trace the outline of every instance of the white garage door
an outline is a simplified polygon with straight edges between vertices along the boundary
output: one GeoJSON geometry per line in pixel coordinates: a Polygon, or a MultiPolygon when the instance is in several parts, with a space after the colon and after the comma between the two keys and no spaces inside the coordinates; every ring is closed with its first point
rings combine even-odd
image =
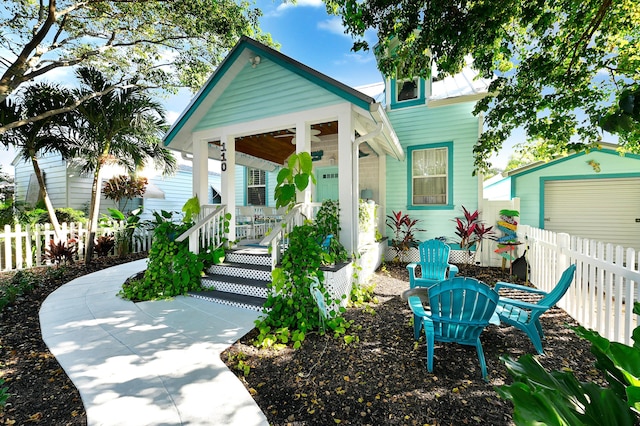
{"type": "Polygon", "coordinates": [[[615,244],[640,250],[640,178],[619,179],[598,179],[549,181],[545,183],[544,216],[545,229],[557,232],[564,232],[577,236],[615,244]]]}

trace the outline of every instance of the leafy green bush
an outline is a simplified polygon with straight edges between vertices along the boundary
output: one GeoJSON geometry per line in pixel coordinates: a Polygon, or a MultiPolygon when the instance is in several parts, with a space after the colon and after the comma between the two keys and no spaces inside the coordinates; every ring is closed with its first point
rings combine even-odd
{"type": "Polygon", "coordinates": [[[23,270],[19,270],[10,278],[1,282],[0,283],[0,312],[6,306],[14,302],[16,298],[31,291],[38,284],[37,276],[31,272],[23,270]]]}
{"type": "MultiPolygon", "coordinates": [[[[256,321],[256,327],[259,333],[253,344],[259,347],[279,347],[292,343],[294,348],[298,348],[309,331],[320,329],[321,324],[318,307],[310,292],[310,286],[315,276],[322,283],[324,278],[321,268],[323,257],[323,251],[319,243],[316,227],[310,224],[306,224],[294,228],[288,236],[289,240],[289,245],[283,256],[280,268],[276,268],[272,273],[273,281],[270,285],[270,292],[265,304],[264,317],[256,321]]],[[[334,310],[324,324],[338,335],[345,333],[350,324],[334,310]]],[[[326,289],[321,288],[327,302],[331,301],[326,289]]],[[[344,308],[340,308],[340,312],[344,312],[344,308]]]]}
{"type": "MultiPolygon", "coordinates": [[[[632,425],[640,423],[638,415],[640,411],[640,326],[633,330],[633,347],[602,338],[597,332],[580,327],[573,327],[577,334],[593,343],[590,350],[596,357],[595,367],[602,372],[609,385],[608,389],[591,382],[579,382],[571,372],[547,372],[534,357],[528,354],[521,357],[516,361],[508,357],[502,358],[514,380],[514,384],[497,387],[496,390],[501,397],[512,401],[514,405],[514,421],[519,425],[549,424],[556,425],[632,425]]],[[[634,313],[640,316],[640,303],[635,302],[634,313]]]]}
{"type": "Polygon", "coordinates": [[[180,223],[172,223],[172,214],[164,211],[159,214],[154,212],[156,222],[153,233],[153,241],[149,254],[149,261],[142,280],[132,280],[126,283],[119,293],[123,298],[136,301],[163,299],[185,294],[189,291],[201,290],[201,278],[204,267],[202,260],[194,253],[189,250],[188,240],[179,242],[175,240],[192,226],[191,220],[180,223]]]}
{"type": "MultiPolygon", "coordinates": [[[[84,223],[86,222],[85,213],[82,211],[71,208],[56,208],[55,213],[57,218],[60,223],[72,223],[79,222],[84,223]]],[[[45,209],[44,211],[41,211],[37,219],[37,223],[43,224],[45,223],[49,223],[50,219],[48,214],[45,209]]]]}
{"type": "Polygon", "coordinates": [[[334,235],[330,242],[328,253],[330,256],[327,263],[336,263],[345,262],[348,258],[348,254],[345,248],[339,241],[338,237],[340,229],[339,220],[339,202],[332,200],[324,200],[316,215],[315,222],[315,232],[318,236],[320,240],[324,240],[327,235],[334,235]]]}

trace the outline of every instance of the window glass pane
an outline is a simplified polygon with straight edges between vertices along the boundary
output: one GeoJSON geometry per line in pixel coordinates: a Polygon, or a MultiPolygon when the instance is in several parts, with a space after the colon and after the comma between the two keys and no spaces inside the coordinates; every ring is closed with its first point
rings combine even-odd
{"type": "Polygon", "coordinates": [[[248,201],[248,205],[266,205],[265,200],[265,187],[252,187],[248,189],[248,195],[247,199],[248,201]]]}
{"type": "Polygon", "coordinates": [[[397,101],[402,101],[416,99],[418,98],[418,84],[417,78],[409,80],[398,80],[396,85],[397,101]]]}
{"type": "Polygon", "coordinates": [[[447,204],[448,184],[448,155],[447,148],[436,148],[416,151],[412,152],[412,204],[417,205],[430,205],[447,204]]]}
{"type": "Polygon", "coordinates": [[[247,205],[266,205],[266,174],[264,170],[254,169],[247,169],[247,205]]]}

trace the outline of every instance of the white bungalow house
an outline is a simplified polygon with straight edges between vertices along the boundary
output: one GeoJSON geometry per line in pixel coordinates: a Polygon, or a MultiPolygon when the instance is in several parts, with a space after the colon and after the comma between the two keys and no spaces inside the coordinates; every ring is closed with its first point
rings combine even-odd
{"type": "MultiPolygon", "coordinates": [[[[293,152],[312,152],[317,185],[308,188],[298,201],[304,205],[329,199],[339,200],[341,229],[339,239],[348,252],[363,255],[375,245],[363,245],[358,230],[358,207],[361,194],[373,200],[379,205],[379,231],[385,235],[384,217],[399,210],[421,221],[417,238],[422,240],[440,236],[454,237],[453,217],[460,216],[462,205],[473,211],[481,206],[482,198],[482,182],[479,176],[473,176],[473,148],[481,131],[481,120],[471,113],[475,102],[487,93],[488,82],[469,69],[454,77],[430,81],[419,78],[399,80],[389,75],[376,93],[376,87],[366,87],[367,94],[347,86],[247,37],[242,37],[176,121],[164,139],[166,146],[193,157],[193,193],[206,200],[208,159],[220,159],[222,207],[233,214],[237,205],[252,204],[248,197],[243,197],[242,187],[253,174],[265,173],[265,205],[273,205],[273,189],[276,173],[293,152]],[[236,165],[245,166],[244,172],[236,173],[236,165]]],[[[230,240],[236,237],[235,222],[231,221],[230,240]]],[[[360,274],[367,276],[366,268],[360,274]]]]}

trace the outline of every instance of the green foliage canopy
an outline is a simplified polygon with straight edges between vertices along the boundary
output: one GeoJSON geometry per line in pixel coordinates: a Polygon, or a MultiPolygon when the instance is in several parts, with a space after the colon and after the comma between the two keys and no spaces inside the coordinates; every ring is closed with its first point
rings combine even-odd
{"type": "MultiPolygon", "coordinates": [[[[248,35],[268,44],[273,44],[269,35],[262,34],[258,26],[258,18],[262,13],[247,1],[219,0],[132,0],[128,1],[98,0],[83,2],[72,0],[47,0],[43,1],[4,0],[0,4],[0,48],[5,52],[0,63],[0,103],[24,83],[66,68],[79,65],[96,67],[112,81],[130,81],[136,76],[139,87],[158,88],[175,93],[181,86],[197,90],[241,35],[248,35]]],[[[2,122],[0,133],[6,129],[7,123],[2,122]]]]}
{"type": "Polygon", "coordinates": [[[380,41],[376,48],[380,69],[387,77],[418,75],[427,78],[432,77],[432,63],[436,65],[438,78],[459,72],[466,64],[469,56],[473,58],[473,66],[483,77],[494,78],[489,90],[491,94],[477,103],[474,113],[484,113],[486,129],[474,150],[476,170],[484,171],[490,167],[489,159],[494,152],[498,152],[514,128],[523,126],[530,140],[546,140],[545,148],[550,152],[588,149],[602,141],[602,128],[619,136],[620,150],[640,153],[640,3],[636,0],[537,0],[530,2],[511,0],[491,0],[480,2],[411,0],[400,3],[381,0],[327,0],[327,10],[342,17],[346,32],[358,38],[354,46],[355,51],[370,47],[363,38],[366,30],[372,28],[377,31],[380,41]]]}

